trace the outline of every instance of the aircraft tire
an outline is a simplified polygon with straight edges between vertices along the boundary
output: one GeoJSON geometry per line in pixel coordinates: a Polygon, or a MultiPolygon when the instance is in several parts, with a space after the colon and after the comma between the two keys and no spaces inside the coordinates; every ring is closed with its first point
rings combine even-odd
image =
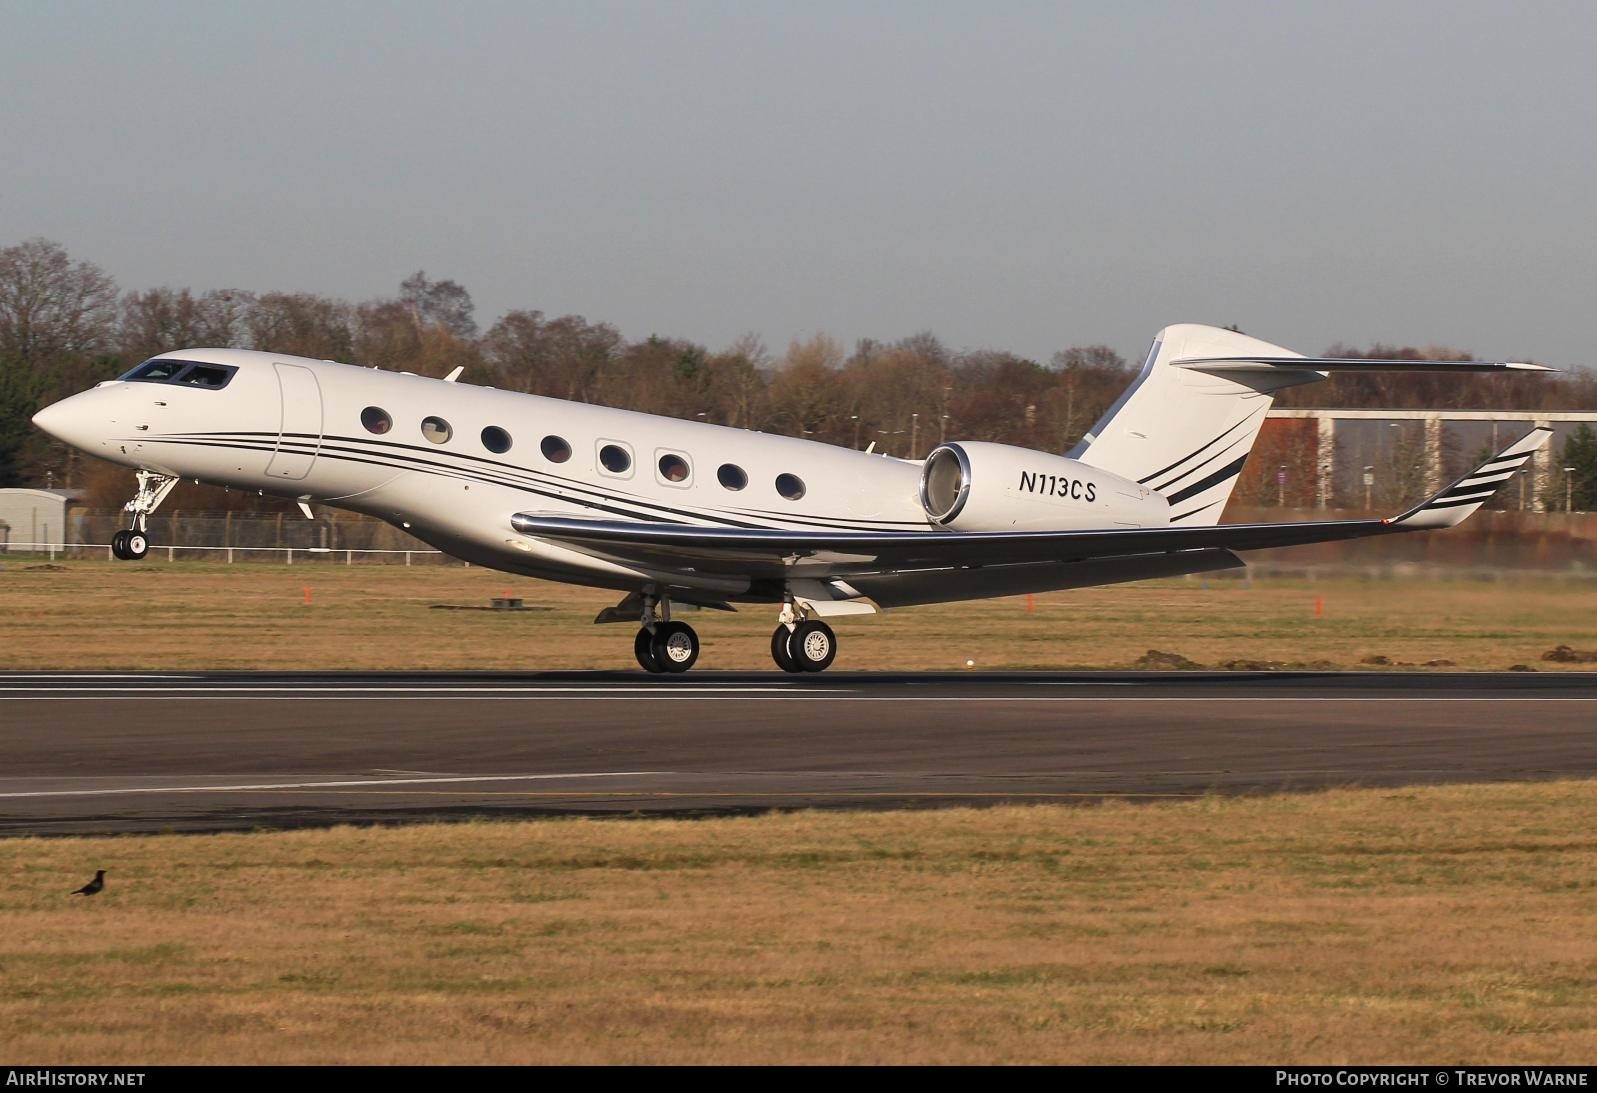
{"type": "Polygon", "coordinates": [[[660,624],[656,627],[650,642],[650,653],[663,672],[674,674],[686,672],[695,664],[700,650],[700,643],[695,631],[688,624],[674,621],[660,624]]]}
{"type": "Polygon", "coordinates": [[[640,628],[634,642],[634,652],[639,665],[645,670],[653,674],[661,674],[664,670],[654,656],[652,649],[652,642],[653,634],[646,628],[640,628]]]}
{"type": "Polygon", "coordinates": [[[773,659],[777,666],[785,672],[794,673],[802,671],[789,652],[791,633],[785,625],[779,625],[774,632],[772,638],[771,650],[773,659]]]}
{"type": "Polygon", "coordinates": [[[812,619],[801,623],[794,629],[788,643],[789,654],[801,672],[822,672],[832,664],[837,652],[837,642],[835,634],[824,622],[812,619]]]}

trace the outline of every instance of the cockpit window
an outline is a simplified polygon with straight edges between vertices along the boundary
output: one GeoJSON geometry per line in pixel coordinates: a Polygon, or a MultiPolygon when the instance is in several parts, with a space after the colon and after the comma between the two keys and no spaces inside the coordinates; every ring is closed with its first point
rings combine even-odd
{"type": "Polygon", "coordinates": [[[143,363],[121,377],[125,380],[136,380],[148,382],[168,382],[189,365],[187,361],[153,359],[143,363]]]}
{"type": "Polygon", "coordinates": [[[232,366],[157,358],[144,362],[119,378],[129,381],[187,385],[208,389],[220,389],[228,384],[238,369],[232,366]]]}
{"type": "Polygon", "coordinates": [[[196,364],[182,373],[174,382],[207,388],[218,389],[226,385],[232,376],[232,370],[220,366],[205,364],[196,364]]]}

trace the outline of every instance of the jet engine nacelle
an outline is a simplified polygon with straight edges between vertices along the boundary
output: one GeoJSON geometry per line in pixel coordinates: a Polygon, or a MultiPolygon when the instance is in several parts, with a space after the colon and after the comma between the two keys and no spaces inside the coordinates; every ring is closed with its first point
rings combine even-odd
{"type": "Polygon", "coordinates": [[[1040,531],[1159,527],[1168,525],[1168,503],[1163,496],[1135,482],[1066,457],[996,443],[964,442],[940,445],[924,461],[918,496],[932,524],[957,531],[1040,531]]]}

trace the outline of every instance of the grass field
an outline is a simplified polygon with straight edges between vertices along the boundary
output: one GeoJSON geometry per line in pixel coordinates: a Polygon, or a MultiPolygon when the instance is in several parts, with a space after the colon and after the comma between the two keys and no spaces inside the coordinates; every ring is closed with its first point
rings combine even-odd
{"type": "Polygon", "coordinates": [[[783,1062],[1590,1063],[1597,1033],[1597,792],[1588,782],[1328,792],[1290,797],[915,813],[811,813],[693,821],[569,820],[238,835],[0,841],[0,1057],[12,1063],[783,1062]],[[91,899],[67,895],[97,867],[109,868],[106,892],[91,899]]]}
{"type": "MultiPolygon", "coordinates": [[[[7,560],[0,572],[0,668],[523,669],[634,668],[629,625],[592,626],[593,615],[620,598],[616,594],[518,579],[476,568],[179,563],[39,562],[7,560]],[[536,609],[520,613],[436,609],[434,604],[478,608],[507,591],[536,609]]],[[[1519,663],[1545,670],[1597,667],[1593,664],[1544,662],[1539,657],[1559,645],[1597,651],[1597,580],[1576,578],[1475,581],[1200,579],[1192,578],[1038,595],[1029,614],[1024,597],[913,609],[839,621],[839,669],[890,669],[1019,668],[1120,668],[1136,666],[1151,649],[1174,654],[1206,667],[1299,666],[1354,668],[1381,656],[1396,666],[1444,662],[1467,670],[1500,670],[1519,663]]],[[[735,613],[688,613],[704,641],[701,668],[770,670],[768,647],[775,609],[756,605],[735,613]]]]}

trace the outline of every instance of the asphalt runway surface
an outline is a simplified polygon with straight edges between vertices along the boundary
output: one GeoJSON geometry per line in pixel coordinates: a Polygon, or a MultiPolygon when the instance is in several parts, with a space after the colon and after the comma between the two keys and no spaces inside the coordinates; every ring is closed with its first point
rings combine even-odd
{"type": "Polygon", "coordinates": [[[242,829],[559,813],[703,813],[795,808],[877,808],[1186,797],[1204,794],[1591,776],[1597,772],[1597,674],[1142,673],[878,674],[695,673],[658,679],[639,673],[493,673],[277,674],[175,673],[0,673],[0,835],[242,829]]]}

